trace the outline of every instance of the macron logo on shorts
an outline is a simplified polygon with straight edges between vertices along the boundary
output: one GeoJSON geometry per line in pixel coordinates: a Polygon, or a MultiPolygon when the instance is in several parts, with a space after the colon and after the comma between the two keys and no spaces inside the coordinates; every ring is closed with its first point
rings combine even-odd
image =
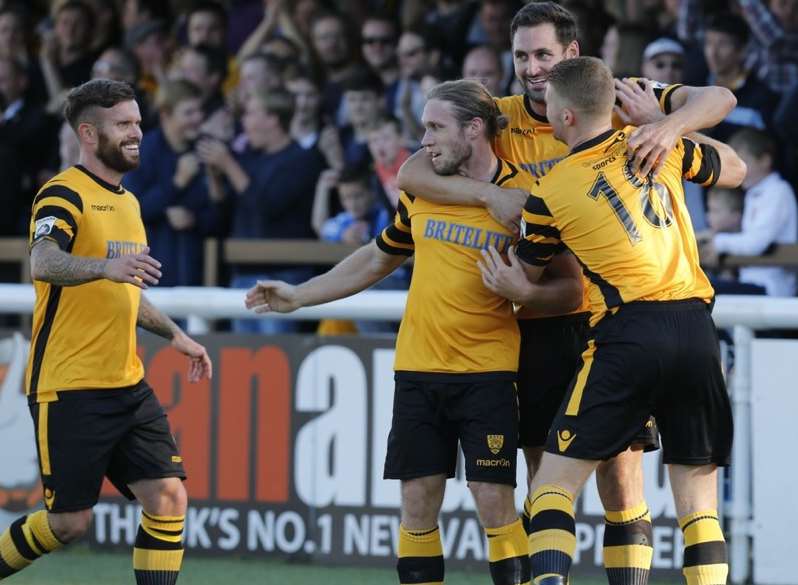
{"type": "Polygon", "coordinates": [[[571,431],[567,430],[561,430],[557,432],[558,446],[561,453],[565,452],[569,447],[576,435],[569,432],[571,431]]]}

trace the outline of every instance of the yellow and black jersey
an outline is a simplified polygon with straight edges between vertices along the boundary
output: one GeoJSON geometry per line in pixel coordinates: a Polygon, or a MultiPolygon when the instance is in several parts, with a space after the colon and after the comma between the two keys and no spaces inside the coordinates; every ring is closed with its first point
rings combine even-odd
{"type": "Polygon", "coordinates": [[[503,115],[508,118],[508,126],[498,134],[494,141],[493,146],[497,156],[509,161],[530,173],[536,178],[541,178],[558,162],[568,154],[568,146],[554,137],[553,130],[546,117],[536,114],[532,108],[529,98],[525,95],[515,95],[495,100],[503,115]]]}
{"type": "MultiPolygon", "coordinates": [[[[136,384],[143,378],[143,366],[136,353],[136,328],[141,290],[135,286],[101,279],[76,286],[62,287],[39,281],[34,281],[35,295],[31,349],[26,376],[26,392],[40,402],[56,399],[55,391],[79,389],[119,388],[136,384]]],[[[138,201],[134,195],[97,177],[79,165],[63,171],[44,185],[34,199],[29,239],[31,247],[44,238],[55,241],[62,250],[79,257],[112,258],[140,252],[147,244],[138,201]]]]}
{"type": "MultiPolygon", "coordinates": [[[[535,113],[529,98],[524,94],[495,99],[502,113],[508,120],[508,126],[494,140],[494,150],[498,156],[526,170],[539,179],[546,175],[551,168],[568,154],[568,146],[554,137],[553,130],[546,116],[535,113]]],[[[667,114],[671,112],[672,93],[682,85],[666,85],[652,81],[652,88],[663,112],[667,114]]],[[[614,126],[620,129],[623,125],[619,120],[614,120],[614,126]]],[[[641,78],[633,78],[637,83],[643,83],[641,78]]]]}
{"type": "Polygon", "coordinates": [[[655,181],[642,179],[632,173],[627,155],[627,140],[634,127],[627,127],[622,130],[610,130],[578,146],[534,188],[522,214],[522,240],[518,247],[518,255],[529,264],[545,265],[556,252],[566,247],[577,257],[589,282],[589,293],[593,324],[607,311],[631,301],[663,301],[696,298],[709,302],[713,295],[713,289],[698,263],[697,245],[684,199],[682,177],[705,186],[714,185],[720,173],[720,159],[716,149],[707,145],[698,145],[687,139],[680,140],[655,181]]]}
{"type": "MultiPolygon", "coordinates": [[[[553,130],[546,117],[536,114],[527,95],[515,95],[495,100],[503,115],[507,117],[509,124],[494,140],[494,149],[497,155],[526,170],[539,179],[546,175],[554,166],[568,154],[568,146],[554,137],[553,130]]],[[[666,85],[654,82],[652,88],[663,112],[670,113],[672,93],[682,85],[666,85]]],[[[585,292],[582,304],[571,313],[582,313],[590,310],[588,283],[584,280],[585,292]]],[[[521,308],[517,315],[519,319],[535,318],[540,316],[530,309],[521,308]]],[[[617,118],[612,121],[615,127],[619,128],[624,125],[617,118]]],[[[633,78],[637,83],[643,83],[641,78],[633,78]]]]}
{"type": "MultiPolygon", "coordinates": [[[[488,290],[484,285],[477,264],[483,249],[491,245],[503,253],[513,241],[513,235],[491,217],[485,209],[477,207],[435,204],[402,192],[395,221],[377,237],[377,245],[387,254],[415,255],[414,268],[405,311],[397,339],[395,367],[396,372],[454,374],[495,372],[514,373],[518,368],[519,333],[510,302],[488,290]]],[[[528,190],[533,186],[534,178],[513,165],[499,159],[498,169],[492,182],[500,186],[528,190]]]]}

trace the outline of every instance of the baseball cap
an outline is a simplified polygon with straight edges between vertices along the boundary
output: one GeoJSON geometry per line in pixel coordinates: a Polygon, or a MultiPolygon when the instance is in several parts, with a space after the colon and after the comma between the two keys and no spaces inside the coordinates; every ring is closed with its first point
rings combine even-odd
{"type": "Polygon", "coordinates": [[[684,49],[680,43],[672,39],[665,37],[661,37],[647,45],[643,53],[643,60],[646,61],[660,54],[676,54],[682,56],[684,55],[684,49]]]}

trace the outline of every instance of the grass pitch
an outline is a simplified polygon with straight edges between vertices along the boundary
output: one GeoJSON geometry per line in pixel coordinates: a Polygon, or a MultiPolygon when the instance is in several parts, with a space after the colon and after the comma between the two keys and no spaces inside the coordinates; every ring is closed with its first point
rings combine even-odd
{"type": "MultiPolygon", "coordinates": [[[[391,562],[384,568],[325,567],[316,565],[304,565],[273,560],[209,559],[187,557],[179,581],[183,585],[287,585],[397,585],[397,578],[391,562]]],[[[7,585],[132,585],[134,581],[131,566],[131,555],[121,553],[100,553],[78,546],[49,555],[22,572],[6,580],[7,585]]],[[[461,572],[447,571],[446,583],[453,585],[490,585],[491,581],[486,566],[484,571],[461,572]]],[[[576,585],[605,585],[606,579],[575,576],[572,582],[576,585]]],[[[676,582],[652,581],[650,585],[676,585],[676,582]]]]}

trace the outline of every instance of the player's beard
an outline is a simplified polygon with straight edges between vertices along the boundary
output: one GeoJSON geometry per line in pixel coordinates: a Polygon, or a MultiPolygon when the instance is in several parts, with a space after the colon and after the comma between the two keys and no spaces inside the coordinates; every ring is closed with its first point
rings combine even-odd
{"type": "Polygon", "coordinates": [[[546,86],[544,83],[541,89],[533,89],[529,87],[525,80],[522,80],[522,85],[524,89],[525,94],[531,102],[546,106],[545,95],[546,86]]]}
{"type": "Polygon", "coordinates": [[[97,158],[107,167],[117,172],[122,173],[138,168],[140,159],[137,155],[135,158],[128,158],[122,149],[129,144],[138,143],[138,141],[125,141],[115,145],[100,131],[97,150],[97,158]]]}
{"type": "Polygon", "coordinates": [[[457,174],[463,163],[469,159],[472,154],[472,148],[470,144],[458,141],[453,144],[451,154],[445,157],[441,156],[433,160],[433,168],[436,174],[441,175],[452,175],[457,174]]]}

